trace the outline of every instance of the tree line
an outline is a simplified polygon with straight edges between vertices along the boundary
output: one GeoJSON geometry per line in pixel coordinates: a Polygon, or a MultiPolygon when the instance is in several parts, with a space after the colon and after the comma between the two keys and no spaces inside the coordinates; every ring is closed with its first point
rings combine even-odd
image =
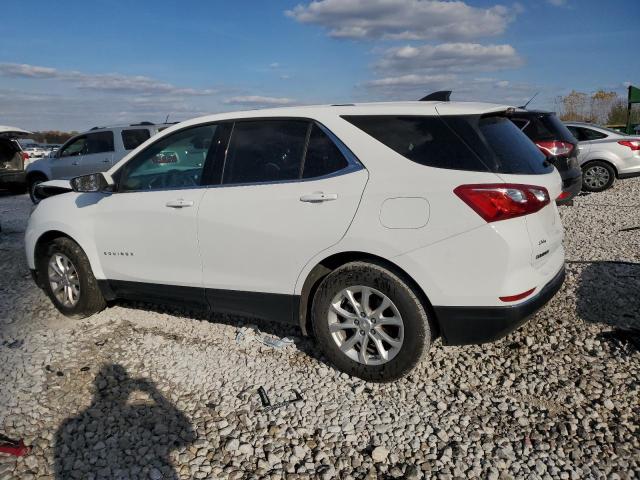
{"type": "MultiPolygon", "coordinates": [[[[602,89],[590,94],[573,90],[567,95],[557,97],[555,102],[561,119],[565,121],[581,121],[594,123],[604,125],[623,125],[627,123],[627,98],[620,96],[617,92],[611,91],[606,91],[602,89]]],[[[631,113],[631,124],[640,123],[640,109],[634,108],[631,113]]]]}
{"type": "Polygon", "coordinates": [[[65,142],[73,136],[78,134],[78,131],[66,132],[53,130],[51,131],[41,131],[35,132],[31,135],[28,137],[32,139],[37,143],[56,144],[61,144],[65,142]]]}

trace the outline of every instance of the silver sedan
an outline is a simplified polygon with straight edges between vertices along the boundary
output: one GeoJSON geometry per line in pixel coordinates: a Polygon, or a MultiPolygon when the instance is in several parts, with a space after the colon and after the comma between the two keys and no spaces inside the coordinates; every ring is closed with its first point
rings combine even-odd
{"type": "Polygon", "coordinates": [[[583,190],[597,192],[609,189],[616,179],[640,175],[640,137],[626,135],[616,131],[589,123],[573,122],[565,122],[567,127],[579,142],[578,161],[583,171],[583,190]]]}

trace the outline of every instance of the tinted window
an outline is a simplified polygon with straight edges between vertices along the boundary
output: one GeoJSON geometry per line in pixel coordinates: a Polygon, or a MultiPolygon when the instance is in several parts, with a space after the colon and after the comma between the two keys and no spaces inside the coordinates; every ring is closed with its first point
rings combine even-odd
{"type": "Polygon", "coordinates": [[[554,168],[545,162],[544,156],[535,146],[511,121],[504,117],[456,116],[437,117],[433,116],[411,117],[378,116],[374,117],[343,117],[386,145],[410,160],[430,167],[475,171],[492,171],[498,173],[547,173],[554,168]]]}
{"type": "Polygon", "coordinates": [[[264,120],[260,121],[246,121],[236,122],[233,128],[224,169],[223,183],[227,184],[250,183],[291,180],[300,178],[300,170],[309,123],[305,121],[289,120],[264,120]]]}
{"type": "Polygon", "coordinates": [[[578,127],[582,136],[584,136],[585,141],[586,140],[596,140],[600,139],[607,138],[607,135],[598,131],[587,128],[578,127]]]}
{"type": "Polygon", "coordinates": [[[136,148],[145,141],[150,138],[150,134],[149,130],[145,129],[135,129],[131,130],[123,130],[121,133],[123,143],[125,150],[131,150],[136,148]]]}
{"type": "Polygon", "coordinates": [[[406,158],[420,164],[433,167],[465,170],[486,171],[487,167],[477,157],[439,117],[431,116],[413,116],[409,117],[389,116],[344,116],[345,119],[406,158]]]}
{"type": "Polygon", "coordinates": [[[522,131],[532,140],[534,141],[548,141],[557,140],[575,143],[575,138],[563,123],[559,120],[555,114],[545,113],[540,113],[536,114],[530,114],[529,122],[522,131]]]}
{"type": "Polygon", "coordinates": [[[205,162],[210,155],[212,159],[221,143],[216,138],[217,125],[205,125],[179,131],[157,141],[141,152],[125,165],[119,184],[119,191],[153,190],[192,187],[201,185],[205,162]]]}
{"type": "Polygon", "coordinates": [[[71,142],[61,149],[59,157],[78,156],[84,153],[87,141],[86,137],[79,137],[71,142]]]}
{"type": "Polygon", "coordinates": [[[529,124],[528,120],[522,119],[513,119],[512,117],[511,121],[520,129],[525,129],[523,128],[527,126],[528,122],[529,124]]]}
{"type": "Polygon", "coordinates": [[[94,154],[106,152],[110,152],[114,151],[114,137],[112,131],[101,132],[91,133],[86,135],[87,139],[86,151],[84,152],[87,154],[94,154]]]}
{"type": "Polygon", "coordinates": [[[306,153],[303,171],[303,178],[313,178],[328,175],[347,167],[348,163],[343,155],[334,143],[322,129],[315,124],[312,128],[306,153]]]}

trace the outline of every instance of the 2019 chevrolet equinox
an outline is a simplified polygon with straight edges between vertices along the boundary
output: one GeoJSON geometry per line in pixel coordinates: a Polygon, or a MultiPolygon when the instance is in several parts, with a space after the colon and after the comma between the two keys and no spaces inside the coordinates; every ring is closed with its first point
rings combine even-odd
{"type": "Polygon", "coordinates": [[[123,298],[183,305],[298,324],[306,334],[312,332],[324,352],[338,369],[368,380],[389,381],[409,373],[438,335],[448,346],[492,341],[512,331],[553,296],[564,280],[563,230],[554,200],[561,192],[561,177],[535,145],[508,119],[509,106],[454,102],[391,103],[300,107],[212,115],[177,124],[142,144],[106,172],[81,176],[56,189],[67,192],[46,198],[32,212],[26,233],[27,260],[36,280],[63,314],[82,318],[104,309],[110,299],[123,298]]]}

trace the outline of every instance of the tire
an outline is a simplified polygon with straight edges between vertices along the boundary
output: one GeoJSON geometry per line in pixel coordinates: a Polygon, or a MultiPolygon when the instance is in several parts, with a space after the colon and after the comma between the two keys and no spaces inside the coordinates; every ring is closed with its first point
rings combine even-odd
{"type": "Polygon", "coordinates": [[[388,382],[401,378],[410,372],[419,362],[431,345],[434,329],[424,306],[412,288],[396,274],[378,264],[365,262],[352,262],[339,267],[324,278],[319,286],[312,303],[312,321],[314,333],[319,345],[334,366],[343,372],[369,381],[388,382]],[[363,296],[368,291],[370,295],[367,312],[362,316],[363,296]],[[360,315],[356,314],[346,289],[350,291],[360,310],[360,315]],[[392,304],[376,314],[381,307],[383,295],[392,304]],[[363,361],[361,347],[365,338],[368,345],[363,361]],[[385,339],[402,340],[395,347],[385,339]],[[342,313],[338,313],[331,305],[337,302],[342,313]],[[387,350],[387,360],[380,353],[380,343],[383,350],[387,350]],[[396,322],[399,315],[401,327],[396,322]],[[395,323],[387,325],[393,318],[395,323]],[[371,323],[377,318],[377,325],[371,323]],[[359,325],[354,328],[351,323],[359,325]],[[341,327],[350,324],[348,328],[341,327]]]}
{"type": "MultiPolygon", "coordinates": [[[[106,308],[106,303],[94,276],[87,256],[77,243],[67,237],[58,237],[46,246],[44,255],[38,259],[38,275],[45,291],[52,301],[55,307],[65,316],[76,319],[88,317],[106,308]],[[77,294],[74,288],[75,303],[71,302],[66,303],[60,299],[60,291],[56,294],[50,272],[55,272],[49,264],[54,257],[58,259],[64,258],[70,262],[72,268],[67,271],[70,275],[66,283],[72,288],[71,284],[77,284],[77,294]],[[74,270],[76,275],[71,275],[74,270]]],[[[56,285],[60,285],[65,280],[61,279],[56,285]]],[[[66,287],[61,294],[66,295],[66,287]]],[[[56,279],[61,277],[53,273],[56,279]]],[[[68,266],[63,260],[63,265],[68,266]]]]}
{"type": "Polygon", "coordinates": [[[583,167],[583,182],[582,189],[591,192],[600,192],[606,190],[612,186],[616,178],[616,172],[613,166],[606,162],[602,161],[592,161],[583,167]]]}
{"type": "Polygon", "coordinates": [[[35,204],[37,204],[42,200],[35,195],[35,189],[37,185],[46,181],[47,181],[47,178],[41,175],[37,175],[28,179],[28,190],[31,201],[35,204]]]}

